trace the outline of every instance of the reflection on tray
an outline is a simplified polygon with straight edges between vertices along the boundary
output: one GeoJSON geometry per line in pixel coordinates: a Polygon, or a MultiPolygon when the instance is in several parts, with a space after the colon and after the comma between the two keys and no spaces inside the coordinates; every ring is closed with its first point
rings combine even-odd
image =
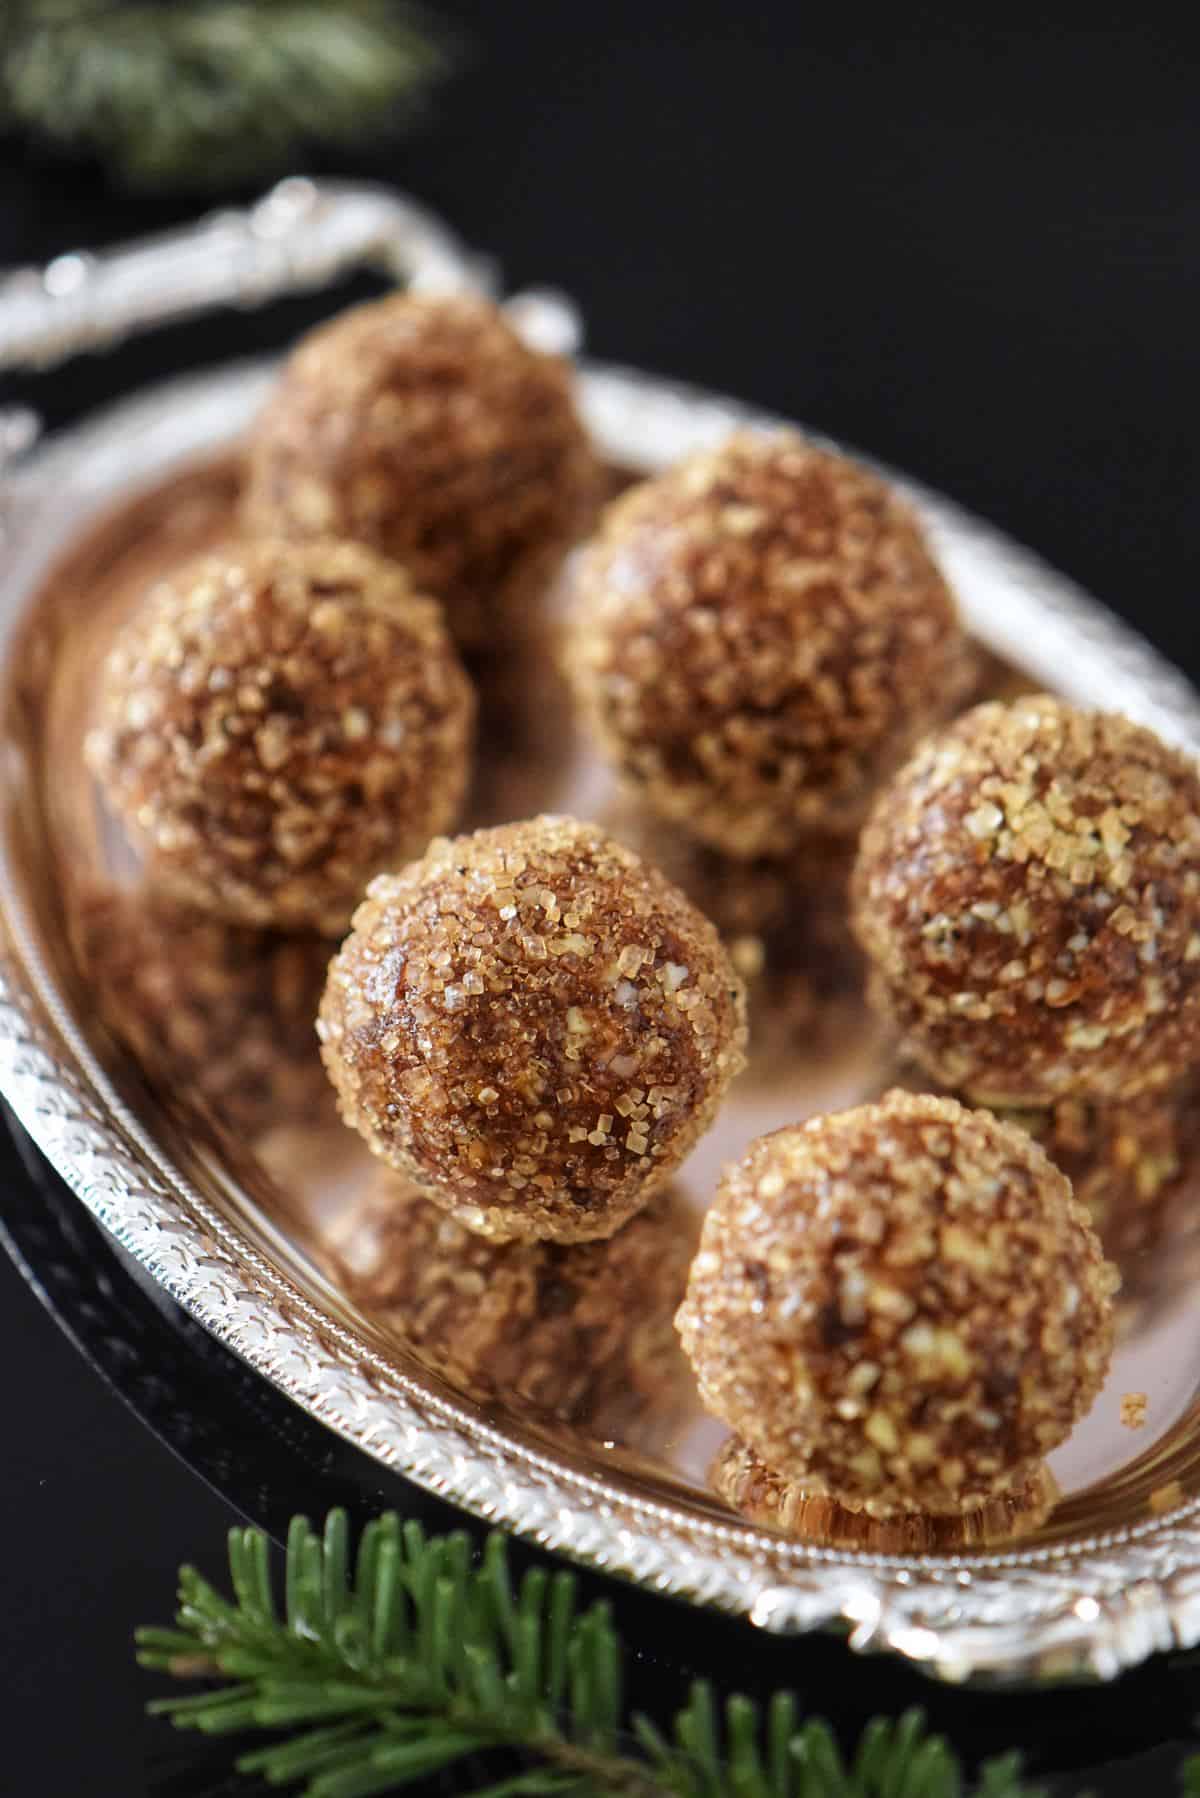
{"type": "Polygon", "coordinates": [[[1189,1221],[1194,1230],[1200,1196],[1200,1078],[1192,1077],[1167,1093],[1109,1106],[1065,1099],[1050,1109],[1009,1114],[1035,1137],[1071,1181],[1077,1197],[1085,1203],[1110,1258],[1121,1268],[1127,1290],[1137,1288],[1168,1234],[1177,1239],[1189,1221]]]}
{"type": "Polygon", "coordinates": [[[1028,1534],[1045,1520],[1059,1497],[1057,1483],[1047,1467],[1038,1466],[1016,1490],[960,1516],[903,1515],[881,1518],[847,1508],[826,1494],[816,1493],[771,1471],[737,1437],[730,1437],[709,1470],[713,1487],[731,1508],[750,1522],[827,1546],[850,1547],[877,1553],[951,1553],[988,1546],[1028,1534]]]}
{"type": "Polygon", "coordinates": [[[458,1389],[483,1403],[503,1402],[509,1411],[571,1423],[596,1437],[637,1441],[638,1425],[653,1413],[656,1430],[668,1427],[672,1410],[690,1389],[690,1377],[673,1326],[695,1244],[695,1219],[668,1189],[611,1239],[584,1243],[497,1242],[472,1234],[389,1172],[381,1171],[367,1195],[328,1235],[328,1258],[336,1282],[368,1318],[394,1335],[458,1389]]]}
{"type": "Polygon", "coordinates": [[[144,1081],[174,1107],[200,1111],[230,1130],[248,1137],[282,1121],[333,1112],[330,1092],[319,1059],[313,1021],[332,945],[322,938],[274,934],[222,923],[166,897],[144,891],[94,887],[81,895],[70,921],[78,963],[99,1021],[135,1058],[144,1081]]]}

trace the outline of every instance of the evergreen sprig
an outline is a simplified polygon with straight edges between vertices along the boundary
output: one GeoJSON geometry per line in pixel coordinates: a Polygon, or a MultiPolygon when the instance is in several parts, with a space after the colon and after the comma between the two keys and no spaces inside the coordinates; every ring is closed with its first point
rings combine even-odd
{"type": "Polygon", "coordinates": [[[280,171],[296,153],[314,142],[341,145],[372,141],[406,123],[447,60],[444,34],[432,33],[428,19],[391,0],[174,0],[13,0],[0,31],[0,125],[22,129],[64,146],[97,154],[117,175],[135,184],[203,188],[280,171]]]}
{"type": "Polygon", "coordinates": [[[972,1788],[946,1740],[927,1732],[920,1712],[869,1724],[848,1762],[823,1720],[802,1720],[791,1694],[777,1694],[764,1710],[740,1695],[719,1703],[706,1683],[695,1684],[684,1708],[665,1732],[623,1705],[621,1649],[606,1605],[578,1610],[574,1576],[535,1566],[514,1587],[503,1536],[491,1535],[478,1565],[463,1532],[430,1539],[391,1513],[367,1526],[352,1557],[346,1515],[334,1510],[319,1537],[304,1518],[294,1519],[287,1544],[284,1611],[277,1609],[264,1534],[235,1528],[228,1539],[233,1598],[224,1598],[191,1567],[181,1569],[176,1629],[137,1632],[142,1665],[178,1676],[230,1681],[196,1696],[168,1697],[150,1707],[176,1724],[216,1734],[260,1729],[290,1733],[240,1758],[238,1768],[278,1785],[301,1784],[308,1798],[366,1798],[482,1755],[485,1772],[459,1767],[486,1798],[596,1798],[599,1793],[645,1798],[966,1798],[1045,1798],[1022,1780],[1016,1753],[990,1763],[972,1788]]]}

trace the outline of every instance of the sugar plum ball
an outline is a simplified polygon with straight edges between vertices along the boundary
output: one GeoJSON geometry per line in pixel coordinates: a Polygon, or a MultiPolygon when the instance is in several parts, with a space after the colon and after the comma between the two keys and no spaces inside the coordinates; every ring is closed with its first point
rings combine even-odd
{"type": "Polygon", "coordinates": [[[969,661],[953,600],[910,510],[882,480],[847,458],[812,446],[791,431],[742,433],[630,491],[609,509],[600,533],[579,559],[566,661],[578,699],[604,751],[648,805],[705,842],[733,856],[783,855],[808,835],[857,830],[873,789],[906,755],[919,734],[947,712],[969,677],[969,661]]]}
{"type": "Polygon", "coordinates": [[[250,439],[244,518],[250,531],[302,539],[333,535],[365,542],[405,565],[417,585],[443,602],[452,633],[462,646],[480,650],[505,634],[542,594],[566,548],[587,522],[599,493],[599,470],[575,408],[568,365],[528,347],[491,303],[477,297],[401,294],[345,312],[306,337],[294,352],[250,439]]]}
{"type": "Polygon", "coordinates": [[[376,1153],[469,1228],[499,1239],[530,1237],[573,1241],[610,1236],[647,1201],[707,1127],[730,1080],[744,1063],[744,994],[714,928],[669,881],[596,828],[567,818],[543,817],[433,844],[422,861],[374,882],[330,971],[317,1029],[343,1117],[376,1153]]]}
{"type": "Polygon", "coordinates": [[[361,546],[328,542],[301,545],[263,540],[190,561],[153,587],[118,635],[101,674],[97,722],[86,743],[89,765],[145,853],[152,879],[176,896],[232,922],[338,934],[344,929],[367,881],[378,870],[416,855],[457,816],[469,771],[475,699],[435,602],[416,593],[401,568],[361,546]]]}
{"type": "Polygon", "coordinates": [[[925,742],[880,796],[862,838],[853,884],[856,930],[874,968],[874,995],[899,1026],[907,1050],[935,1080],[980,1102],[1037,1106],[1068,1096],[1106,1102],[1166,1087],[1200,1059],[1200,779],[1192,762],[1125,718],[1084,711],[1045,695],[979,706],[925,742]]]}
{"type": "Polygon", "coordinates": [[[1087,1411],[1103,1382],[1112,1346],[1115,1275],[1066,1179],[1022,1130],[945,1098],[894,1092],[881,1101],[762,1137],[727,1171],[708,1216],[677,1323],[705,1402],[775,1473],[872,1513],[960,1514],[1016,1487],[1087,1411]]]}

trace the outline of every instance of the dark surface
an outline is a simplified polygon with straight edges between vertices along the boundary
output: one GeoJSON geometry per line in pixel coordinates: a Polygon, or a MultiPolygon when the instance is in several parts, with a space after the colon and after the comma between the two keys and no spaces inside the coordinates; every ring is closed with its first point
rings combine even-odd
{"type": "MultiPolygon", "coordinates": [[[[509,286],[550,280],[581,302],[591,353],[722,387],[858,444],[972,505],[1083,582],[1195,674],[1200,668],[1195,606],[1200,138],[1195,101],[1196,34],[1143,7],[1078,29],[963,17],[951,26],[910,6],[874,26],[853,8],[770,7],[444,3],[473,39],[473,61],[441,97],[428,130],[384,157],[343,159],[339,167],[405,184],[502,261],[509,286]]],[[[127,1640],[135,1622],[167,1620],[175,1565],[186,1556],[215,1572],[234,1507],[277,1529],[290,1511],[346,1498],[364,1515],[384,1498],[377,1471],[263,1391],[200,1334],[150,1303],[78,1208],[47,1181],[35,1188],[6,1143],[0,1151],[0,1219],[93,1365],[54,1326],[14,1267],[0,1257],[0,1355],[7,1373],[0,1498],[7,1553],[0,1613],[4,1792],[209,1795],[219,1791],[228,1751],[147,1723],[127,1640]],[[113,1387],[172,1445],[155,1440],[113,1387]]],[[[1020,1742],[1045,1770],[1076,1769],[1056,1790],[1165,1793],[1200,1697],[1200,1672],[1157,1662],[1109,1690],[1002,1698],[939,1691],[898,1666],[854,1660],[834,1641],[764,1644],[747,1628],[623,1594],[627,1632],[647,1648],[635,1671],[635,1698],[665,1708],[683,1686],[679,1659],[738,1685],[788,1682],[853,1735],[867,1714],[921,1698],[970,1756],[1020,1742]]],[[[150,230],[197,209],[192,196],[130,200],[85,167],[49,162],[0,139],[0,264],[150,230]]],[[[283,339],[322,307],[311,303],[216,321],[4,391],[33,399],[61,423],[136,381],[283,339]]],[[[391,1482],[386,1497],[437,1521],[439,1507],[391,1482]]]]}

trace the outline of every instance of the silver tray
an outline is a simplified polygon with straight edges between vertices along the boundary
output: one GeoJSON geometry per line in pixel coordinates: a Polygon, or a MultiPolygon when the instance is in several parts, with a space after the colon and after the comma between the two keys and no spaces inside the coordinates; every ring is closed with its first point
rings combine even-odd
{"type": "MultiPolygon", "coordinates": [[[[1200,1641],[1200,1311],[1192,1297],[1200,1240],[1187,1202],[1127,1267],[1120,1347],[1106,1393],[1052,1464],[1060,1500],[1020,1536],[987,1545],[944,1539],[896,1553],[868,1522],[812,1512],[789,1530],[730,1509],[709,1486],[706,1473],[722,1441],[671,1359],[668,1294],[627,1292],[624,1309],[653,1346],[651,1378],[638,1379],[628,1342],[605,1340],[606,1379],[547,1401],[521,1372],[507,1391],[412,1349],[360,1280],[382,1204],[367,1153],[327,1115],[309,1039],[277,1028],[270,1006],[294,1007],[312,968],[303,950],[282,1000],[275,966],[153,916],[79,758],[91,669],[129,589],[162,558],[227,531],[238,479],[237,444],[275,375],[271,364],[222,367],[139,395],[38,449],[29,414],[1,414],[0,625],[4,776],[0,805],[0,1091],[36,1144],[144,1272],[299,1405],[372,1455],[471,1511],[577,1559],[782,1633],[841,1623],[855,1648],[888,1647],[947,1679],[1114,1675],[1157,1649],[1200,1641]],[[1119,1399],[1129,1390],[1150,1396],[1146,1428],[1123,1427],[1119,1399]],[[230,1111],[224,1067],[253,1111],[230,1111]],[[152,1005],[177,1005],[196,1041],[152,1005]]],[[[489,272],[416,206],[375,190],[289,181],[253,210],[96,258],[75,254],[0,282],[0,366],[44,365],[172,317],[321,284],[358,263],[428,286],[486,286],[489,272]]],[[[1041,685],[1133,715],[1200,754],[1200,706],[1186,683],[1123,625],[1042,563],[938,496],[908,485],[983,652],[981,683],[1041,685]]],[[[672,1243],[690,1228],[722,1162],[762,1129],[878,1091],[892,1072],[889,1047],[866,1021],[832,908],[817,896],[793,929],[777,1015],[767,1008],[751,1067],[670,1197],[672,1243]]],[[[627,818],[555,701],[553,662],[545,658],[537,706],[523,706],[503,677],[483,703],[493,742],[469,822],[553,808],[597,816],[645,838],[646,825],[627,818]]],[[[582,364],[581,405],[597,443],[614,470],[650,471],[762,415],[647,375],[582,364]]],[[[549,294],[509,301],[517,326],[548,347],[572,348],[577,329],[570,305],[549,294]]],[[[515,1362],[528,1368],[546,1345],[536,1334],[517,1338],[515,1362]]],[[[654,828],[651,846],[670,867],[688,855],[654,828]]]]}

